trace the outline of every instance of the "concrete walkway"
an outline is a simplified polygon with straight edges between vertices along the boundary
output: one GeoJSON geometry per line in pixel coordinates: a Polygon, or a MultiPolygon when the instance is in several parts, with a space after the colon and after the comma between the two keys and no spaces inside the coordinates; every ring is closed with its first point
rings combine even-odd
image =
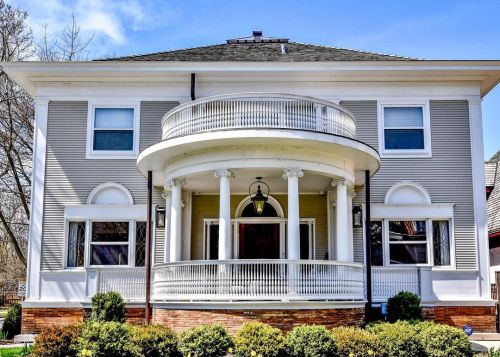
{"type": "Polygon", "coordinates": [[[485,352],[491,348],[500,349],[500,333],[475,333],[469,337],[470,342],[474,351],[485,352]]]}

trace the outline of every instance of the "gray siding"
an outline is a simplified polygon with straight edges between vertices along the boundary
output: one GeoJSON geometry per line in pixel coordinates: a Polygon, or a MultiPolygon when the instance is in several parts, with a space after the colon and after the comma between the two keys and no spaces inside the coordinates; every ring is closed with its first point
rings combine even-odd
{"type": "MultiPolygon", "coordinates": [[[[49,106],[48,121],[46,169],[42,247],[41,270],[54,270],[63,268],[64,224],[64,205],[71,204],[85,204],[88,195],[93,188],[101,183],[109,181],[117,182],[127,187],[133,196],[135,204],[145,204],[147,192],[145,178],[136,170],[136,160],[86,160],[86,154],[87,102],[51,102],[49,106]]],[[[141,123],[140,146],[141,150],[161,140],[161,128],[160,124],[163,114],[178,104],[177,102],[142,102],[140,111],[141,123]]],[[[155,204],[164,204],[160,191],[155,189],[153,198],[155,204]]],[[[158,245],[163,244],[163,230],[158,230],[159,237],[155,240],[158,245]]]]}
{"type": "MultiPolygon", "coordinates": [[[[472,172],[468,105],[467,101],[430,101],[431,136],[432,142],[432,158],[399,158],[382,159],[380,171],[372,178],[372,203],[383,203],[387,190],[396,183],[403,180],[409,180],[419,183],[428,190],[433,203],[454,203],[454,229],[457,269],[476,269],[476,243],[474,225],[472,172]]],[[[367,143],[378,149],[377,106],[376,101],[345,101],[340,104],[351,110],[358,120],[358,139],[367,143]]],[[[362,240],[360,231],[355,232],[355,255],[356,261],[362,261],[362,240]]],[[[354,203],[364,203],[364,189],[358,189],[354,203]]]]}

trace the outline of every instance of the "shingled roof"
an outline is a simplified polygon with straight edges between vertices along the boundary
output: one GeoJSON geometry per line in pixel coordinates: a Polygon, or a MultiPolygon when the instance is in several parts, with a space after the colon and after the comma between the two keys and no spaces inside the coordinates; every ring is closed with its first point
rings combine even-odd
{"type": "Polygon", "coordinates": [[[500,235],[500,151],[498,151],[490,160],[485,163],[486,175],[486,185],[493,188],[488,199],[487,203],[488,225],[488,231],[490,237],[500,235]]]}
{"type": "Polygon", "coordinates": [[[343,61],[414,61],[419,59],[400,56],[333,47],[291,42],[285,38],[263,37],[262,32],[254,31],[252,36],[227,40],[225,44],[212,45],[154,53],[102,59],[98,61],[181,61],[204,62],[238,61],[245,62],[300,62],[343,61]]]}

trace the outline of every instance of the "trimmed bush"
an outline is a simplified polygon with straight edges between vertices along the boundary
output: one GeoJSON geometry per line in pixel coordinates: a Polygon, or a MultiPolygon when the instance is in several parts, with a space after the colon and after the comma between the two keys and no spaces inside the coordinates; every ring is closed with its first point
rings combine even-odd
{"type": "Polygon", "coordinates": [[[337,357],[337,350],[333,336],[324,326],[313,326],[302,325],[294,328],[285,336],[285,349],[287,356],[294,357],[337,357]]]}
{"type": "Polygon", "coordinates": [[[409,356],[416,357],[425,357],[425,352],[415,327],[407,321],[399,321],[395,323],[380,323],[368,326],[367,330],[377,335],[380,340],[382,347],[385,351],[385,356],[390,357],[405,357],[409,356]]]}
{"type": "Polygon", "coordinates": [[[98,293],[93,296],[92,301],[92,307],[91,320],[96,321],[106,321],[125,322],[125,304],[120,294],[116,292],[108,292],[106,293],[98,293]]]}
{"type": "Polygon", "coordinates": [[[108,357],[112,356],[129,357],[139,356],[137,348],[131,341],[131,329],[129,325],[116,322],[100,322],[90,321],[85,325],[77,342],[78,357],[108,357]]]}
{"type": "Polygon", "coordinates": [[[22,309],[20,303],[14,303],[8,310],[3,323],[2,330],[4,337],[8,339],[12,339],[16,335],[20,334],[21,330],[21,317],[22,309]]]}
{"type": "Polygon", "coordinates": [[[82,329],[82,325],[78,324],[74,325],[60,327],[56,326],[44,328],[41,332],[35,339],[32,351],[32,356],[43,357],[74,357],[77,353],[75,344],[82,329]]]}
{"type": "Polygon", "coordinates": [[[384,352],[380,340],[376,335],[360,328],[352,327],[339,327],[337,328],[333,328],[331,332],[335,340],[338,354],[339,357],[364,357],[368,356],[379,357],[384,357],[384,352]]]}
{"type": "Polygon", "coordinates": [[[395,322],[399,320],[408,321],[423,321],[423,312],[422,308],[420,304],[421,300],[418,296],[410,292],[402,291],[394,296],[388,299],[387,309],[388,315],[387,317],[389,322],[395,322]]]}
{"type": "Polygon", "coordinates": [[[427,356],[430,357],[469,357],[474,356],[466,334],[460,329],[446,325],[438,324],[430,322],[422,322],[415,326],[418,336],[427,356]]]}
{"type": "Polygon", "coordinates": [[[141,356],[152,357],[166,357],[179,356],[180,354],[178,348],[178,339],[175,333],[170,328],[161,326],[151,325],[147,326],[136,326],[132,327],[131,334],[132,342],[137,348],[141,356]]]}
{"type": "Polygon", "coordinates": [[[200,325],[182,332],[179,337],[179,349],[183,354],[184,356],[199,357],[221,357],[226,355],[229,349],[233,345],[231,337],[224,326],[219,324],[212,324],[210,325],[200,325]]]}
{"type": "Polygon", "coordinates": [[[278,329],[266,324],[258,322],[245,323],[235,337],[235,354],[239,357],[257,356],[268,357],[274,357],[279,356],[283,353],[284,347],[284,338],[282,332],[278,329]]]}

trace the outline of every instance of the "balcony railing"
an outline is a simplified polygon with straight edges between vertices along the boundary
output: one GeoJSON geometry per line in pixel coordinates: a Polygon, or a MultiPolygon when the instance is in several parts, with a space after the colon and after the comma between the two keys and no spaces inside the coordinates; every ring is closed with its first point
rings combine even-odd
{"type": "Polygon", "coordinates": [[[153,301],[247,301],[338,300],[349,301],[364,300],[364,270],[361,264],[342,263],[331,261],[299,261],[277,260],[228,260],[224,261],[189,261],[163,264],[155,267],[153,273],[153,301]]]}
{"type": "Polygon", "coordinates": [[[418,267],[372,267],[372,297],[374,301],[384,301],[402,291],[408,291],[421,296],[421,277],[420,273],[421,269],[418,267]]]}
{"type": "Polygon", "coordinates": [[[331,102],[309,97],[284,94],[256,93],[245,93],[210,97],[182,104],[169,112],[165,115],[162,122],[163,140],[171,139],[176,137],[221,130],[238,129],[298,129],[342,136],[355,139],[357,121],[350,112],[338,105],[331,102]]]}
{"type": "Polygon", "coordinates": [[[97,286],[98,292],[108,292],[110,291],[119,292],[126,301],[132,301],[130,302],[139,301],[137,302],[145,301],[145,268],[104,268],[102,269],[96,269],[97,275],[97,286]]]}

